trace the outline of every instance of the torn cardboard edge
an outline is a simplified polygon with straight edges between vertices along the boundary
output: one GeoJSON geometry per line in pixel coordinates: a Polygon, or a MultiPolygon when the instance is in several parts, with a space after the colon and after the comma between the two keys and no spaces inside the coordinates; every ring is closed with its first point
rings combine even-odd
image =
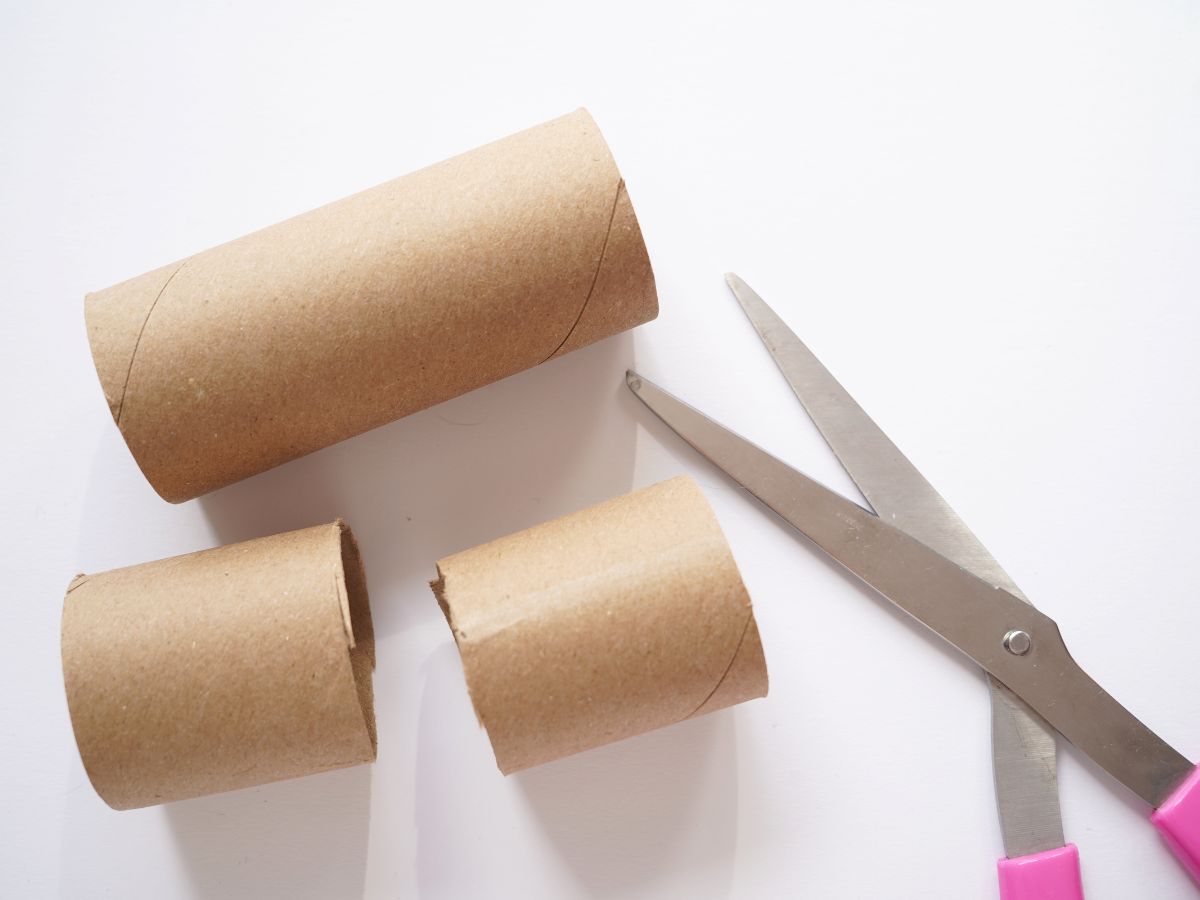
{"type": "MultiPolygon", "coordinates": [[[[432,591],[450,630],[461,660],[463,635],[455,622],[453,610],[446,598],[446,583],[440,560],[436,565],[437,579],[428,583],[432,591]]],[[[471,684],[468,679],[467,684],[468,695],[471,701],[477,724],[487,732],[487,727],[481,715],[479,707],[471,690],[471,684]]]]}
{"type": "Polygon", "coordinates": [[[73,579],[65,596],[62,624],[62,654],[68,709],[83,765],[97,793],[114,809],[128,809],[245,787],[370,761],[376,757],[377,735],[373,702],[374,636],[362,558],[351,529],[341,519],[334,523],[73,579]]]}
{"type": "Polygon", "coordinates": [[[767,694],[767,671],[753,610],[729,548],[704,497],[689,477],[680,477],[440,560],[431,587],[459,648],[469,695],[479,724],[486,730],[501,771],[507,774],[767,694]]]}
{"type": "Polygon", "coordinates": [[[364,563],[355,536],[343,519],[339,518],[333,523],[337,531],[339,553],[334,578],[355,688],[371,748],[371,762],[376,758],[378,739],[374,706],[373,673],[376,665],[374,629],[370,608],[364,563]]]}

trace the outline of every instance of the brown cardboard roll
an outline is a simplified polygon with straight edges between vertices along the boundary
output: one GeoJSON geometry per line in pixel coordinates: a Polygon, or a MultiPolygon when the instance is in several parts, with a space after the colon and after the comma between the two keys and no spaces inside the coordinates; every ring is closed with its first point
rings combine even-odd
{"type": "Polygon", "coordinates": [[[113,416],[142,471],[160,495],[173,503],[190,499],[653,319],[658,313],[653,273],[623,180],[596,125],[584,109],[87,296],[85,312],[93,358],[113,416]]]}
{"type": "Polygon", "coordinates": [[[364,572],[354,537],[345,523],[339,522],[98,574],[77,576],[68,588],[62,618],[62,659],[69,712],[83,764],[97,793],[115,810],[142,807],[373,761],[377,749],[371,677],[374,666],[374,641],[364,572]]]}
{"type": "Polygon", "coordinates": [[[491,741],[500,770],[507,774],[767,694],[766,665],[750,601],[722,532],[706,500],[690,478],[680,477],[440,560],[434,590],[457,641],[473,706],[491,741]]]}

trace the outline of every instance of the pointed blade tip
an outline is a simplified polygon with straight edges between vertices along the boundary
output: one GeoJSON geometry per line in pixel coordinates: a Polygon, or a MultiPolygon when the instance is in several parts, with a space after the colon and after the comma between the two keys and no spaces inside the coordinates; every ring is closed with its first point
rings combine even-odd
{"type": "Polygon", "coordinates": [[[734,273],[726,273],[725,278],[727,285],[744,312],[749,316],[751,311],[748,305],[753,300],[761,301],[746,282],[734,273]]]}

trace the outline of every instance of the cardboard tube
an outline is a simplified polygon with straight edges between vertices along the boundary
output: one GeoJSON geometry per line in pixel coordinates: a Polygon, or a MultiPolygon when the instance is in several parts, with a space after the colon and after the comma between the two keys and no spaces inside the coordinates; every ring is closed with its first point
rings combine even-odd
{"type": "Polygon", "coordinates": [[[439,580],[432,584],[459,647],[468,688],[478,719],[489,735],[500,771],[507,774],[767,694],[766,666],[750,600],[712,510],[690,477],[680,477],[438,561],[439,580]]]}
{"type": "Polygon", "coordinates": [[[94,575],[78,575],[67,590],[62,621],[62,659],[69,712],[83,764],[98,795],[114,809],[126,809],[199,796],[372,761],[377,750],[371,678],[374,644],[364,571],[350,528],[339,522],[94,575]]]}
{"type": "Polygon", "coordinates": [[[143,473],[161,496],[174,503],[190,499],[653,319],[658,313],[653,273],[623,180],[596,125],[584,109],[88,296],[85,313],[94,362],[113,416],[143,473]]]}

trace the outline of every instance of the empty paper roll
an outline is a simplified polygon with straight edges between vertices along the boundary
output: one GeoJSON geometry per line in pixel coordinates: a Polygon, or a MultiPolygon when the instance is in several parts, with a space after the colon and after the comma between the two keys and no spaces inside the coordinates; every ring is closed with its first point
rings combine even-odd
{"type": "Polygon", "coordinates": [[[489,736],[500,770],[507,774],[767,694],[765,660],[749,598],[727,544],[708,503],[690,478],[680,477],[440,560],[434,589],[460,650],[468,690],[479,720],[489,736]]]}
{"type": "Polygon", "coordinates": [[[653,319],[658,313],[652,267],[623,181],[596,124],[581,110],[88,296],[84,307],[94,362],[112,414],[144,475],[161,496],[173,503],[190,499],[653,319]]]}
{"type": "Polygon", "coordinates": [[[125,809],[199,796],[372,761],[377,750],[371,679],[374,643],[363,565],[349,527],[339,522],[94,575],[78,575],[67,590],[62,621],[62,657],[68,707],[82,762],[96,791],[112,808],[125,809]]]}

